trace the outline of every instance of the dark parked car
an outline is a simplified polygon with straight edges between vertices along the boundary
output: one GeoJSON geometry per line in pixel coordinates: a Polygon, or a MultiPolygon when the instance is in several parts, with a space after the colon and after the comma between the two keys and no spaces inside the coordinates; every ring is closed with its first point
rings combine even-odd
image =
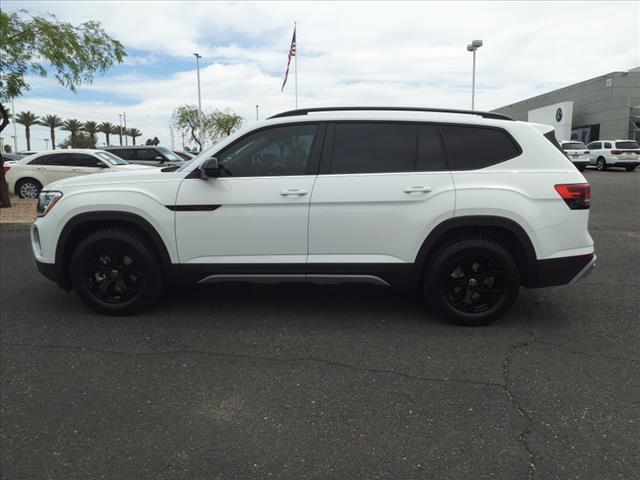
{"type": "Polygon", "coordinates": [[[0,157],[2,158],[2,161],[16,161],[20,160],[25,157],[24,156],[19,154],[13,153],[0,153],[0,157]]]}
{"type": "Polygon", "coordinates": [[[157,146],[108,146],[103,149],[124,159],[130,163],[148,165],[160,167],[175,166],[183,166],[184,160],[169,149],[165,147],[157,146]]]}

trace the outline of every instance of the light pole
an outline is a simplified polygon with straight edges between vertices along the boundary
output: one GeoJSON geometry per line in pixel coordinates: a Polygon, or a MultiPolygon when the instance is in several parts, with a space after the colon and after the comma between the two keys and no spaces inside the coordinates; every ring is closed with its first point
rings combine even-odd
{"type": "Polygon", "coordinates": [[[472,40],[471,44],[467,45],[467,49],[469,52],[473,52],[473,60],[472,83],[472,101],[471,110],[473,111],[475,108],[475,80],[476,58],[476,53],[477,49],[483,45],[483,40],[472,40]]]}
{"type": "Polygon", "coordinates": [[[200,75],[199,60],[203,57],[197,53],[192,54],[196,57],[197,71],[197,76],[198,98],[198,107],[200,114],[202,114],[201,99],[200,75]]]}
{"type": "Polygon", "coordinates": [[[256,104],[256,121],[259,121],[259,106],[260,105],[256,104]]]}
{"type": "Polygon", "coordinates": [[[50,139],[45,138],[43,139],[45,143],[45,150],[48,150],[49,148],[48,144],[49,140],[50,139]]]}

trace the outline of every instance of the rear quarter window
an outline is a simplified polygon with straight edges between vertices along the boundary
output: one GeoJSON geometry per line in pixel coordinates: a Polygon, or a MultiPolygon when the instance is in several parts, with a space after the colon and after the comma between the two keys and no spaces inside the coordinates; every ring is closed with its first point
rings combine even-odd
{"type": "Polygon", "coordinates": [[[480,169],[506,161],[520,155],[521,149],[508,133],[502,129],[485,127],[473,126],[442,125],[440,127],[447,159],[451,170],[471,170],[480,169]]]}
{"type": "Polygon", "coordinates": [[[618,142],[615,142],[616,148],[621,149],[640,149],[640,145],[638,142],[632,141],[622,141],[618,142]]]}

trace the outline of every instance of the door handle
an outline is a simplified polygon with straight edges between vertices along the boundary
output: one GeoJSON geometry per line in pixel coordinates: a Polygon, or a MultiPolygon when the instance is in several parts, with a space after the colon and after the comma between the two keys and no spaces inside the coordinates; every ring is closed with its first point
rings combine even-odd
{"type": "Polygon", "coordinates": [[[286,197],[289,196],[302,196],[306,195],[309,191],[302,189],[289,189],[281,191],[281,195],[286,197]]]}
{"type": "Polygon", "coordinates": [[[425,186],[411,186],[413,187],[408,187],[404,188],[403,192],[409,194],[420,193],[427,193],[431,191],[431,187],[425,186]]]}

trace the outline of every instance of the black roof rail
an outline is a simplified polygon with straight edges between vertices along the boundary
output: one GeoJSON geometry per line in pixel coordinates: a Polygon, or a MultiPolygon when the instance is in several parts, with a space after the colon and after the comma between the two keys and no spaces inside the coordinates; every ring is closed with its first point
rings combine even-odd
{"type": "Polygon", "coordinates": [[[292,110],[279,113],[268,118],[269,119],[307,115],[308,113],[319,112],[350,111],[400,111],[423,112],[466,114],[478,115],[484,118],[493,119],[508,120],[513,121],[513,118],[499,113],[482,111],[434,108],[406,107],[392,107],[384,106],[380,107],[370,106],[362,106],[358,107],[327,107],[300,109],[292,110]]]}

